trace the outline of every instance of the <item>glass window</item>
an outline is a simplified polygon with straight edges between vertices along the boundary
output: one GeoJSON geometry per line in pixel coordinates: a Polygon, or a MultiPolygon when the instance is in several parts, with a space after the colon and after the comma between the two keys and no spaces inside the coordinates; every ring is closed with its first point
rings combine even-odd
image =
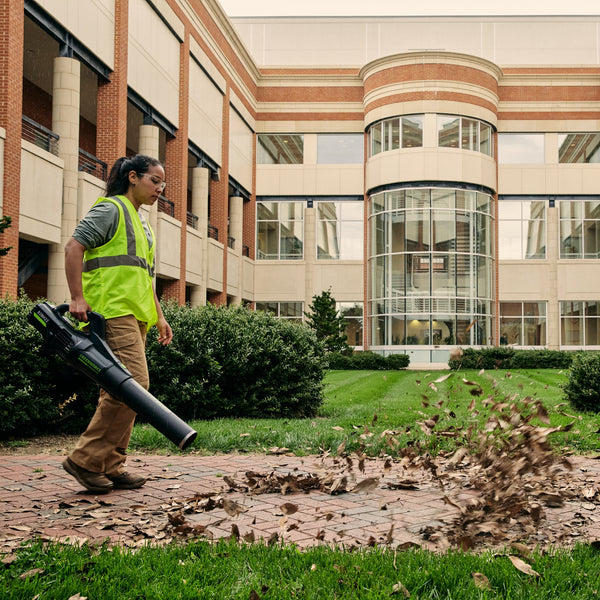
{"type": "Polygon", "coordinates": [[[458,117],[438,115],[438,145],[441,147],[460,148],[460,118],[458,117]]]}
{"type": "Polygon", "coordinates": [[[559,205],[560,209],[560,258],[567,259],[600,259],[600,201],[582,200],[562,200],[559,205]]]}
{"type": "Polygon", "coordinates": [[[257,164],[303,164],[303,135],[297,134],[259,134],[257,137],[257,164]]]}
{"type": "Polygon", "coordinates": [[[440,147],[459,148],[466,150],[477,151],[488,155],[492,155],[492,127],[488,124],[475,119],[468,118],[449,115],[438,115],[438,144],[440,147]]]}
{"type": "Polygon", "coordinates": [[[492,330],[493,265],[492,260],[493,237],[491,199],[478,198],[477,193],[449,188],[408,188],[374,194],[370,199],[370,218],[369,300],[371,308],[371,342],[373,346],[433,346],[453,344],[485,344],[491,342],[492,330]]]}
{"type": "Polygon", "coordinates": [[[371,155],[379,154],[382,150],[382,122],[374,124],[369,131],[369,135],[371,142],[371,155]]]}
{"type": "Polygon", "coordinates": [[[363,302],[337,302],[336,307],[342,317],[343,316],[346,322],[346,327],[345,332],[348,344],[355,347],[363,346],[363,302]]]}
{"type": "Polygon", "coordinates": [[[580,134],[561,134],[558,136],[559,148],[559,163],[600,163],[600,133],[582,133],[580,134]]]}
{"type": "Polygon", "coordinates": [[[363,214],[364,206],[363,202],[345,201],[320,201],[315,203],[317,210],[317,259],[352,260],[363,260],[364,222],[363,214]]]}
{"type": "Polygon", "coordinates": [[[590,347],[600,346],[600,317],[598,310],[600,305],[600,301],[560,301],[560,308],[561,334],[561,347],[567,346],[590,347]]]}
{"type": "Polygon", "coordinates": [[[364,134],[317,134],[317,164],[362,164],[364,161],[364,134]]]}
{"type": "Polygon", "coordinates": [[[256,302],[255,306],[255,310],[269,312],[279,318],[290,320],[303,321],[303,302],[256,302]]]}
{"type": "Polygon", "coordinates": [[[479,122],[471,119],[462,118],[461,145],[462,149],[477,151],[479,150],[479,122]]]}
{"type": "Polygon", "coordinates": [[[304,207],[304,202],[283,202],[257,201],[257,260],[299,260],[303,258],[303,237],[304,223],[303,219],[304,207]]]}
{"type": "Polygon", "coordinates": [[[422,147],[423,143],[423,115],[413,115],[402,117],[394,117],[374,124],[368,129],[370,154],[372,156],[382,152],[403,148],[422,147]]]}
{"type": "Polygon", "coordinates": [[[542,259],[546,257],[546,200],[534,201],[500,200],[498,204],[499,234],[499,258],[506,260],[542,259]]]}
{"type": "Polygon", "coordinates": [[[481,122],[480,125],[479,151],[487,155],[492,156],[492,130],[491,126],[481,122]]]}
{"type": "Polygon", "coordinates": [[[524,133],[502,133],[498,135],[498,160],[499,164],[542,164],[545,162],[544,149],[544,134],[524,133]]]}
{"type": "Polygon", "coordinates": [[[402,117],[402,148],[423,147],[423,116],[419,115],[415,115],[407,117],[402,117]]]}
{"type": "Polygon", "coordinates": [[[546,302],[500,302],[500,345],[528,346],[545,346],[547,326],[546,313],[546,302]]]}

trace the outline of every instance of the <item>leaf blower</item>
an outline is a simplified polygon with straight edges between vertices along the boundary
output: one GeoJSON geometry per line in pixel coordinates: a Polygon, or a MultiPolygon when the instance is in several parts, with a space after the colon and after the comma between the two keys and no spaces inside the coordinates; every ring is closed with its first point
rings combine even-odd
{"type": "Polygon", "coordinates": [[[182,450],[189,446],[196,439],[197,432],[191,428],[138,383],[118,359],[105,341],[105,326],[104,317],[96,312],[88,312],[89,332],[84,332],[77,329],[63,316],[70,306],[64,303],[56,307],[46,302],[35,305],[28,316],[29,322],[42,334],[43,340],[42,352],[57,353],[69,365],[90,378],[97,384],[144,418],[161,433],[182,450]]]}

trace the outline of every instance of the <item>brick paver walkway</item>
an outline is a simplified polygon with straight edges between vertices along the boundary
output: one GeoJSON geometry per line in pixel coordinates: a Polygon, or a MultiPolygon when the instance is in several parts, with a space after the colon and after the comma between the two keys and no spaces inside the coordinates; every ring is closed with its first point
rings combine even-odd
{"type": "MultiPolygon", "coordinates": [[[[339,460],[275,455],[131,455],[128,461],[128,470],[150,477],[145,486],[137,490],[112,492],[105,495],[87,494],[61,467],[63,456],[0,454],[0,553],[7,552],[27,539],[37,537],[48,540],[110,542],[134,546],[149,542],[162,543],[178,537],[199,536],[213,539],[234,535],[241,539],[295,543],[300,546],[334,543],[347,546],[388,544],[394,547],[414,544],[434,550],[444,549],[444,536],[435,533],[457,516],[458,509],[444,501],[440,488],[426,473],[403,473],[397,463],[384,470],[382,460],[366,461],[364,472],[355,469],[350,473],[348,490],[373,476],[372,484],[361,491],[333,495],[323,491],[252,493],[245,488],[247,472],[299,477],[315,473],[322,478],[331,473],[343,472],[339,460]],[[398,483],[409,477],[414,481],[413,489],[398,489],[398,483]]],[[[568,476],[583,490],[580,497],[573,498],[557,508],[546,507],[546,520],[536,539],[542,543],[600,540],[600,459],[576,458],[574,471],[568,476]]]]}

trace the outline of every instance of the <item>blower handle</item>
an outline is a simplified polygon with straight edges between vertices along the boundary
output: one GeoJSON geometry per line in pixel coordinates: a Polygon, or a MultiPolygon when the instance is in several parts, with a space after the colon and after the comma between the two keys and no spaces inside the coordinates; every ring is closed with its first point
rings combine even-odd
{"type": "MultiPolygon", "coordinates": [[[[87,315],[89,324],[89,331],[98,335],[101,339],[105,340],[105,320],[102,314],[92,311],[87,311],[87,315]]],[[[64,303],[59,305],[55,308],[55,312],[62,317],[69,309],[69,304],[64,303]]]]}

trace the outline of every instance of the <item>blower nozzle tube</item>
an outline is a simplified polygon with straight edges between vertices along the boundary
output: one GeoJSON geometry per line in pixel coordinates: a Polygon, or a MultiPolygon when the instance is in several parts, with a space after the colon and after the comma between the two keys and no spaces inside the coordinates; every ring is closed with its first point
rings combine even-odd
{"type": "Polygon", "coordinates": [[[96,312],[88,313],[90,328],[89,334],[75,329],[63,315],[69,309],[69,304],[62,304],[57,307],[45,302],[36,305],[28,315],[29,322],[41,333],[44,340],[43,348],[48,351],[57,353],[66,363],[87,376],[113,396],[128,406],[145,419],[161,433],[182,450],[188,447],[196,437],[197,433],[175,414],[135,381],[130,372],[121,364],[104,339],[104,317],[96,312]]]}

